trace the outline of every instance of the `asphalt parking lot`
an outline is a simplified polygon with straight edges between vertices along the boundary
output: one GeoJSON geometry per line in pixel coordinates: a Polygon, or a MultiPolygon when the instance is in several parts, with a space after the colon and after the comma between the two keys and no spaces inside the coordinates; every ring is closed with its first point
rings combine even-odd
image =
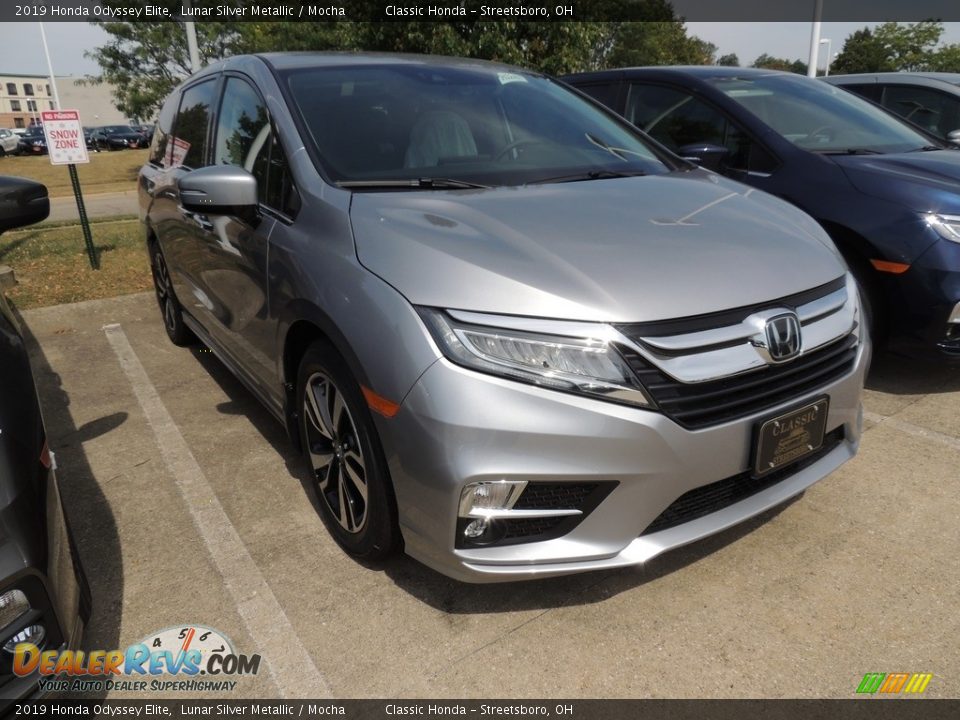
{"type": "Polygon", "coordinates": [[[526,583],[474,586],[455,583],[403,556],[382,567],[365,567],[344,555],[325,532],[281,427],[208,351],[175,348],[166,339],[152,295],[140,295],[25,311],[37,380],[67,508],[93,592],[94,613],[84,641],[86,649],[121,649],[162,628],[195,622],[220,629],[242,653],[261,653],[269,667],[242,682],[234,697],[851,697],[865,672],[931,672],[927,697],[960,697],[960,562],[960,371],[884,357],[877,359],[865,398],[867,428],[858,457],[791,503],[721,535],[660,557],[643,567],[526,583]]]}

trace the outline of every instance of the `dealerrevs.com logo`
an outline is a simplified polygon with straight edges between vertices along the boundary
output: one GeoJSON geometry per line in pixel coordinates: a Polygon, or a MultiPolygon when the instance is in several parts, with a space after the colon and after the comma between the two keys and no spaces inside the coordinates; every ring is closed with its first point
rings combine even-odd
{"type": "Polygon", "coordinates": [[[39,673],[41,689],[47,691],[90,692],[108,690],[135,691],[157,690],[172,691],[232,691],[237,683],[232,677],[258,674],[262,656],[238,654],[224,633],[203,625],[187,624],[161,630],[122,650],[65,651],[43,650],[29,643],[20,644],[15,647],[13,669],[19,677],[39,673]]]}
{"type": "Polygon", "coordinates": [[[932,677],[932,673],[913,673],[900,672],[896,673],[866,673],[856,690],[857,694],[873,694],[878,693],[886,695],[896,695],[900,694],[917,695],[924,693],[932,677]]]}

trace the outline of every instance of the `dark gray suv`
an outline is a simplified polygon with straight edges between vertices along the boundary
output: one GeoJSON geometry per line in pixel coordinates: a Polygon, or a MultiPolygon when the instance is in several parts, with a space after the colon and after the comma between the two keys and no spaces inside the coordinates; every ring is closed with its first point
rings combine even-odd
{"type": "Polygon", "coordinates": [[[789,204],[682,161],[609,111],[548,78],[516,68],[465,60],[365,55],[282,54],[229,59],[192,76],[165,102],[140,182],[141,213],[166,331],[177,345],[199,336],[279,419],[302,450],[330,534],[350,553],[372,560],[399,548],[452,577],[476,582],[537,577],[634,564],[732,525],[803,491],[854,455],[861,433],[860,393],[869,352],[856,287],[834,245],[816,223],[789,204]]]}

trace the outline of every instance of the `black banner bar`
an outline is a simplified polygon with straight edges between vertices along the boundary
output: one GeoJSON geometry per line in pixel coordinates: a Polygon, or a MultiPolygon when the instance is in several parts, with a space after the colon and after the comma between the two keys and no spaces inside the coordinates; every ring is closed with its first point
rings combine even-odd
{"type": "MultiPolygon", "coordinates": [[[[475,22],[479,21],[582,22],[614,21],[621,22],[657,20],[662,18],[663,5],[655,0],[428,0],[393,1],[373,0],[195,0],[191,3],[166,0],[36,0],[32,2],[3,2],[0,6],[0,22],[28,21],[64,22],[115,21],[149,22],[182,20],[255,22],[288,21],[328,22],[333,21],[358,22],[475,22]]],[[[815,0],[671,0],[676,15],[689,21],[736,22],[809,21],[813,19],[815,0]]],[[[947,21],[960,20],[960,0],[824,0],[821,20],[825,21],[867,22],[936,20],[947,21]]]]}
{"type": "Polygon", "coordinates": [[[870,697],[853,700],[452,700],[307,700],[285,701],[261,700],[101,700],[51,700],[18,702],[9,707],[10,716],[56,718],[68,717],[169,718],[207,717],[267,718],[349,718],[355,720],[401,720],[405,718],[428,718],[449,720],[459,718],[568,718],[576,720],[745,720],[756,718],[767,720],[935,720],[960,718],[960,700],[937,700],[870,697]]]}

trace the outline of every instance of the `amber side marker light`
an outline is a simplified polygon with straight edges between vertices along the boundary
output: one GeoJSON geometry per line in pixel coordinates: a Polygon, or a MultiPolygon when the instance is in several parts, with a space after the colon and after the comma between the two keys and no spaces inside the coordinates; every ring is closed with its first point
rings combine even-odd
{"type": "Polygon", "coordinates": [[[395,416],[400,409],[400,405],[389,400],[379,395],[372,390],[362,385],[361,387],[362,392],[370,408],[387,418],[391,418],[395,416]]]}
{"type": "Polygon", "coordinates": [[[905,273],[910,268],[909,264],[873,259],[872,258],[871,263],[875,269],[879,271],[897,275],[905,273]]]}

